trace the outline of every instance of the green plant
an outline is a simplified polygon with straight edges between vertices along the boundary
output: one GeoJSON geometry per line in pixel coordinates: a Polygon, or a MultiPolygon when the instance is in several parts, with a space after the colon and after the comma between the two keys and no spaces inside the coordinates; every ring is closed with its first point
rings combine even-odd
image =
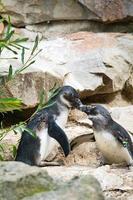
{"type": "MultiPolygon", "coordinates": [[[[8,82],[13,81],[14,78],[35,62],[35,57],[39,54],[41,50],[38,50],[38,43],[39,39],[38,36],[36,36],[34,44],[31,50],[23,45],[24,42],[28,41],[28,38],[21,38],[19,37],[15,38],[15,33],[11,25],[10,16],[8,19],[8,23],[6,31],[0,39],[0,60],[3,59],[19,59],[19,55],[17,58],[17,56],[21,51],[21,65],[19,65],[16,71],[12,65],[9,66],[8,70],[3,73],[1,70],[0,75],[0,112],[3,116],[5,112],[7,112],[17,110],[21,110],[22,108],[22,103],[21,99],[14,98],[12,97],[8,97],[5,95],[5,91],[7,87],[8,82]],[[4,49],[5,49],[12,52],[15,56],[8,58],[2,58],[1,56],[4,49]],[[25,58],[25,52],[30,51],[29,56],[26,60],[25,58]]],[[[5,136],[9,131],[14,130],[16,133],[19,129],[21,132],[25,130],[29,132],[29,134],[35,135],[32,130],[27,129],[25,125],[25,122],[21,122],[6,129],[3,129],[2,122],[1,120],[0,125],[0,160],[4,159],[1,153],[2,151],[3,153],[2,141],[5,136]]],[[[2,22],[6,19],[1,19],[0,22],[2,22]]],[[[13,152],[15,152],[15,147],[12,148],[14,148],[13,152]]]]}

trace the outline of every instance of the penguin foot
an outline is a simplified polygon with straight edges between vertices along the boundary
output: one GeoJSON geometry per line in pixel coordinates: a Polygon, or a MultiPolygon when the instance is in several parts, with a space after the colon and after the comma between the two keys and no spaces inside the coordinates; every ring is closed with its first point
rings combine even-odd
{"type": "Polygon", "coordinates": [[[129,170],[133,171],[133,163],[129,164],[127,166],[129,170]]]}
{"type": "Polygon", "coordinates": [[[108,165],[108,163],[105,158],[101,155],[100,156],[99,160],[98,158],[99,162],[98,167],[105,166],[103,165],[108,165]]]}
{"type": "Polygon", "coordinates": [[[45,161],[41,161],[38,166],[40,167],[53,166],[60,166],[60,163],[56,162],[51,162],[45,161]]]}

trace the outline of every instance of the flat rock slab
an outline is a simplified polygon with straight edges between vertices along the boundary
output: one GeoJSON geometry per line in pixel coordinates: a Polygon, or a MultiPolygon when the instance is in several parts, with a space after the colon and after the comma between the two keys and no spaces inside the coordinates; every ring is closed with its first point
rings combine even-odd
{"type": "Polygon", "coordinates": [[[125,200],[133,194],[133,189],[132,185],[133,179],[133,169],[123,168],[116,166],[111,166],[107,165],[105,166],[104,166],[96,168],[82,166],[60,167],[47,167],[45,168],[47,171],[52,177],[54,179],[57,181],[61,180],[63,181],[67,181],[72,179],[73,177],[78,176],[86,176],[89,174],[93,175],[99,181],[101,185],[102,189],[106,195],[107,199],[110,197],[117,197],[117,199],[125,200]],[[120,192],[118,194],[118,191],[122,191],[120,192]]]}
{"type": "Polygon", "coordinates": [[[34,194],[35,193],[41,192],[48,191],[54,188],[55,187],[54,183],[52,179],[47,173],[47,172],[37,167],[31,167],[23,163],[15,162],[0,162],[0,199],[3,200],[16,200],[24,198],[26,196],[30,196],[34,194]]]}
{"type": "Polygon", "coordinates": [[[3,200],[22,200],[20,199],[31,200],[39,199],[41,200],[45,199],[50,200],[54,199],[57,200],[63,200],[67,199],[74,200],[81,200],[79,199],[89,200],[93,199],[98,200],[104,200],[104,199],[101,188],[99,183],[94,177],[90,175],[85,177],[79,176],[76,178],[65,183],[61,181],[56,182],[47,174],[46,169],[47,168],[32,167],[20,162],[0,162],[0,199],[3,200]]]}
{"type": "MultiPolygon", "coordinates": [[[[20,74],[15,80],[7,86],[12,96],[23,99],[24,104],[28,107],[34,107],[38,103],[39,97],[39,92],[41,88],[48,90],[56,83],[59,85],[70,85],[77,89],[80,93],[81,98],[88,98],[95,95],[105,95],[106,98],[110,93],[112,98],[114,98],[112,94],[121,93],[125,87],[125,83],[128,81],[131,76],[131,71],[133,60],[133,47],[133,36],[130,34],[106,33],[99,33],[81,32],[72,34],[68,34],[67,36],[51,40],[42,40],[39,44],[39,48],[42,49],[41,53],[37,56],[36,61],[24,74],[20,74]]],[[[15,70],[22,64],[17,60],[10,60],[10,64],[8,60],[2,60],[1,65],[5,67],[1,71],[6,71],[11,63],[15,70]]],[[[2,57],[8,57],[8,52],[4,51],[2,57]]],[[[132,88],[126,84],[126,87],[128,87],[128,92],[132,93],[132,88]]],[[[30,47],[34,43],[28,43],[28,41],[25,45],[30,47]]],[[[28,53],[25,53],[25,60],[28,56],[28,53]]],[[[127,93],[124,94],[128,97],[127,93]]],[[[93,103],[93,97],[92,100],[93,103]]]]}
{"type": "Polygon", "coordinates": [[[118,1],[112,0],[113,1],[99,0],[92,1],[88,0],[77,0],[79,1],[70,0],[64,1],[66,0],[56,1],[42,0],[36,1],[30,0],[26,1],[26,0],[22,1],[16,0],[13,1],[9,0],[1,0],[0,5],[0,11],[3,16],[7,15],[11,15],[13,22],[16,26],[23,26],[27,24],[33,24],[45,22],[50,21],[73,20],[86,20],[101,21],[106,23],[110,23],[120,21],[131,21],[133,17],[132,9],[133,7],[133,2],[128,0],[116,0],[118,1]]]}

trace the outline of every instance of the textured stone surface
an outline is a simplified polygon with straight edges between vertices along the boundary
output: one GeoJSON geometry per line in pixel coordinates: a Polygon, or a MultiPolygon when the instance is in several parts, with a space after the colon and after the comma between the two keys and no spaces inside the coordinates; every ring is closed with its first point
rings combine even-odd
{"type": "MultiPolygon", "coordinates": [[[[65,86],[66,85],[70,85],[74,87],[80,91],[81,98],[86,98],[95,95],[105,94],[106,95],[111,94],[111,98],[113,98],[113,94],[117,92],[121,93],[125,86],[125,82],[130,78],[133,59],[132,55],[133,53],[133,36],[130,34],[93,33],[83,32],[79,32],[74,34],[68,34],[67,36],[58,38],[53,40],[45,41],[41,41],[39,48],[42,48],[42,52],[38,56],[35,63],[28,69],[32,73],[24,72],[27,74],[20,75],[12,86],[9,86],[9,89],[14,96],[21,97],[26,105],[34,106],[37,102],[37,96],[38,90],[41,87],[48,89],[50,84],[53,86],[54,82],[57,82],[60,86],[63,82],[65,86]],[[36,70],[39,73],[35,73],[36,70]],[[31,95],[31,89],[33,97],[31,95]],[[44,73],[40,72],[43,71],[44,73]]],[[[9,61],[2,60],[1,65],[5,67],[1,70],[6,70],[9,65],[9,61]]],[[[14,69],[21,65],[19,62],[10,60],[10,64],[13,64],[14,69]]],[[[27,43],[26,46],[32,46],[32,43],[27,43]]],[[[7,52],[5,51],[2,56],[7,56],[7,52]]],[[[27,53],[25,56],[28,57],[27,53]]]]}
{"type": "Polygon", "coordinates": [[[88,175],[85,177],[78,177],[72,180],[68,183],[67,182],[65,183],[61,180],[57,182],[52,179],[46,172],[45,168],[32,167],[19,162],[1,162],[0,165],[0,199],[3,200],[14,200],[23,199],[27,200],[34,199],[51,199],[63,200],[68,199],[73,200],[77,200],[81,199],[81,197],[85,200],[93,199],[98,200],[104,200],[104,199],[100,185],[96,179],[92,176],[88,175]]]}
{"type": "MultiPolygon", "coordinates": [[[[57,183],[64,182],[71,180],[75,176],[81,176],[79,177],[85,176],[87,179],[89,174],[94,175],[99,181],[101,185],[107,200],[110,200],[111,198],[119,200],[128,200],[133,198],[130,198],[133,193],[132,183],[133,177],[133,170],[123,166],[113,165],[109,166],[105,166],[99,167],[101,157],[99,152],[96,147],[95,142],[87,142],[75,148],[67,158],[64,158],[62,151],[58,145],[51,155],[46,160],[53,161],[58,161],[63,164],[65,164],[65,166],[58,167],[54,167],[40,168],[41,173],[45,174],[43,170],[47,170],[49,174],[57,183]]],[[[80,119],[80,114],[78,113],[79,123],[77,118],[75,122],[69,122],[65,130],[66,133],[70,141],[74,138],[80,135],[84,134],[88,134],[93,131],[89,128],[91,124],[87,120],[84,115],[80,119]]],[[[131,131],[133,130],[132,123],[132,116],[133,106],[128,106],[130,107],[125,107],[121,108],[117,107],[111,109],[111,114],[114,119],[126,128],[131,131]]],[[[45,196],[46,199],[57,199],[61,200],[67,196],[71,199],[69,195],[69,187],[65,187],[67,188],[62,190],[58,190],[55,192],[48,192],[47,194],[41,193],[30,198],[30,196],[24,200],[38,199],[42,200],[45,196]]],[[[13,172],[18,173],[20,177],[22,177],[24,172],[29,173],[35,172],[34,171],[32,167],[28,169],[25,165],[20,166],[15,164],[15,169],[12,164],[7,163],[8,168],[2,167],[2,161],[0,167],[1,168],[0,173],[5,179],[7,177],[1,173],[3,173],[3,169],[8,172],[11,168],[13,172]],[[23,171],[23,167],[25,168],[23,171]]],[[[7,142],[9,148],[11,141],[10,137],[12,137],[12,144],[15,144],[16,138],[14,140],[12,134],[11,136],[7,136],[3,142],[7,142]]],[[[15,176],[21,185],[21,179],[16,174],[15,176]]],[[[75,189],[72,189],[72,199],[73,197],[73,191],[75,194],[75,189]]],[[[22,180],[27,180],[27,174],[25,174],[25,179],[22,180]]],[[[11,182],[12,188],[14,183],[11,182]]],[[[37,172],[35,175],[39,173],[37,172]]],[[[73,184],[75,186],[74,181],[73,184]]],[[[9,179],[12,180],[12,178],[9,179]]]]}
{"type": "Polygon", "coordinates": [[[66,184],[65,184],[63,188],[60,188],[60,189],[56,191],[52,191],[47,193],[41,193],[28,198],[24,198],[24,200],[37,200],[35,199],[41,200],[45,199],[50,200],[54,200],[52,199],[59,200],[67,200],[65,199],[74,200],[82,200],[80,199],[89,200],[93,200],[91,199],[100,200],[104,200],[103,194],[102,194],[100,185],[99,184],[92,176],[88,175],[85,177],[86,176],[79,178],[78,177],[78,176],[66,184]]]}
{"type": "Polygon", "coordinates": [[[132,66],[132,71],[130,76],[128,80],[126,81],[124,89],[124,93],[123,91],[124,95],[128,98],[126,99],[130,99],[130,100],[133,104],[133,68],[132,66]]]}
{"type": "Polygon", "coordinates": [[[132,19],[133,15],[132,9],[133,11],[133,1],[131,0],[97,0],[91,1],[93,0],[78,0],[81,4],[88,8],[88,12],[91,11],[96,15],[97,15],[98,18],[104,22],[108,22],[109,23],[123,20],[127,19],[128,20],[132,19]]]}
{"type": "MultiPolygon", "coordinates": [[[[5,17],[5,14],[10,14],[12,18],[13,24],[20,26],[22,26],[26,24],[33,24],[54,20],[63,20],[82,19],[87,19],[88,17],[88,12],[84,10],[82,6],[77,2],[73,0],[67,0],[69,1],[61,0],[54,1],[50,0],[38,0],[40,1],[32,0],[20,0],[22,1],[14,0],[15,1],[9,0],[2,0],[1,3],[0,11],[5,17]]],[[[89,14],[89,18],[93,18],[93,13],[89,14]]]]}
{"type": "Polygon", "coordinates": [[[91,174],[95,177],[97,178],[101,185],[102,189],[104,192],[106,199],[108,200],[112,199],[123,200],[131,199],[131,197],[133,193],[132,183],[133,177],[133,170],[131,169],[112,166],[105,165],[107,166],[97,167],[99,168],[94,168],[82,166],[61,167],[50,168],[46,168],[49,174],[51,174],[53,178],[57,181],[61,180],[65,181],[70,180],[75,176],[87,176],[87,174],[91,174]],[[57,175],[60,174],[60,176],[57,175]]]}
{"type": "Polygon", "coordinates": [[[55,187],[54,183],[52,179],[45,171],[40,169],[40,168],[35,167],[31,167],[22,163],[16,162],[0,162],[0,199],[3,200],[16,200],[24,198],[26,196],[30,196],[34,194],[35,193],[46,191],[49,191],[55,187]]]}
{"type": "Polygon", "coordinates": [[[20,74],[12,81],[7,84],[4,95],[9,96],[13,96],[22,99],[22,100],[24,104],[24,108],[26,108],[35,107],[39,101],[39,97],[42,90],[45,89],[45,91],[52,89],[56,82],[57,86],[58,86],[62,85],[62,81],[56,77],[44,72],[28,72],[30,73],[20,74]]]}
{"type": "Polygon", "coordinates": [[[96,1],[90,0],[81,0],[77,1],[71,0],[66,0],[68,1],[62,0],[53,1],[51,0],[38,0],[40,1],[32,0],[13,0],[15,1],[9,0],[1,0],[0,5],[0,13],[4,16],[11,15],[13,24],[14,24],[18,26],[23,26],[27,24],[35,24],[45,22],[53,21],[72,20],[92,20],[106,22],[110,23],[120,21],[131,21],[133,17],[132,8],[133,10],[133,4],[132,0],[116,0],[118,1],[113,0],[109,1],[110,0],[94,0],[96,1]]]}

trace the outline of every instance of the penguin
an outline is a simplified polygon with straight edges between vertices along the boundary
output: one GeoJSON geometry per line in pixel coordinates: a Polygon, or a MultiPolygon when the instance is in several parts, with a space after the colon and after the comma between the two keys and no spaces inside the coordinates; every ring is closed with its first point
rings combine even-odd
{"type": "Polygon", "coordinates": [[[102,154],[104,159],[104,163],[102,164],[116,164],[125,163],[129,166],[133,166],[133,144],[130,136],[126,130],[119,124],[113,120],[108,110],[102,106],[100,105],[92,105],[90,106],[83,106],[82,105],[81,110],[87,114],[89,119],[91,120],[93,124],[92,127],[94,131],[94,135],[96,143],[96,144],[98,148],[102,154]]]}
{"type": "Polygon", "coordinates": [[[73,87],[69,86],[63,86],[57,90],[51,99],[50,98],[50,103],[47,104],[50,106],[45,107],[36,113],[31,119],[28,123],[26,129],[30,129],[36,133],[36,138],[31,135],[26,131],[23,132],[19,143],[15,160],[23,162],[30,165],[42,166],[46,166],[46,164],[45,160],[50,153],[53,149],[56,144],[56,142],[58,142],[62,148],[65,155],[66,157],[70,152],[70,145],[67,137],[63,129],[66,125],[70,109],[75,108],[80,109],[80,108],[82,104],[80,100],[79,95],[75,89],[73,87]]]}

